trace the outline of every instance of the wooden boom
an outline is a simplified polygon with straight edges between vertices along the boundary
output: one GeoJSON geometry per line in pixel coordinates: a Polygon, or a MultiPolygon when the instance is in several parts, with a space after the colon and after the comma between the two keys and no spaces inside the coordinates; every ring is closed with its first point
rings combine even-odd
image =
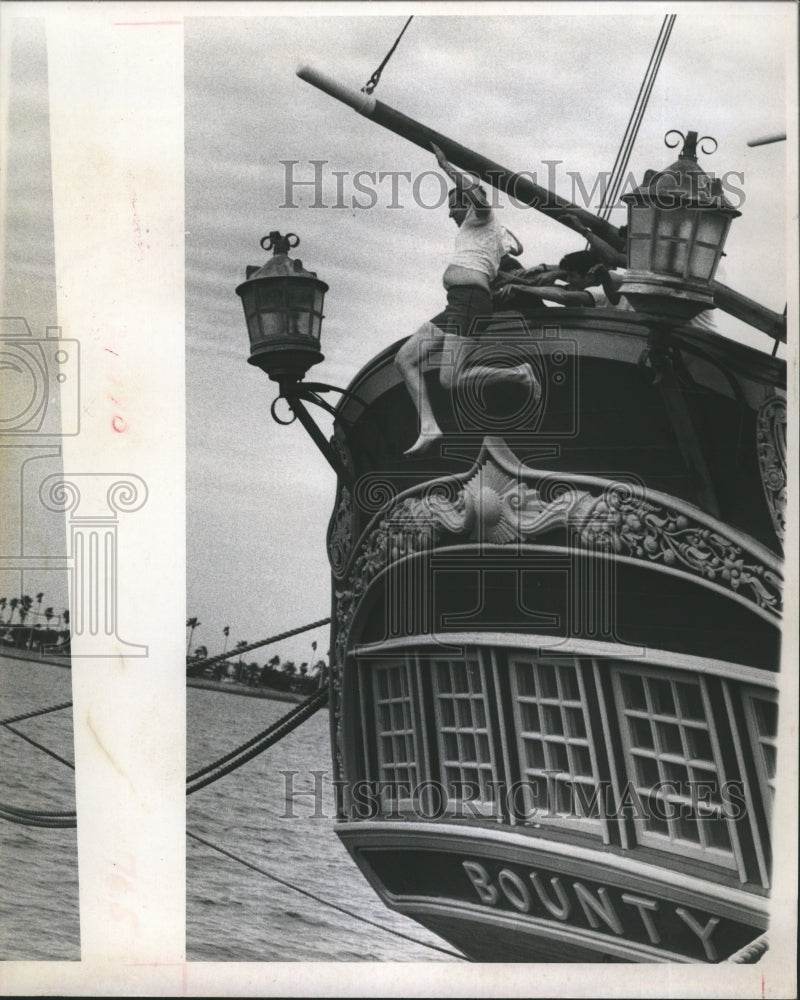
{"type": "MultiPolygon", "coordinates": [[[[485,182],[574,230],[569,217],[573,217],[582,228],[586,227],[603,240],[616,252],[618,266],[626,266],[626,239],[613,224],[534,182],[529,174],[512,171],[399,112],[369,94],[354,90],[309,66],[301,66],[296,72],[300,78],[350,107],[363,116],[430,152],[432,143],[439,146],[449,161],[458,167],[476,175],[485,182]]],[[[713,282],[715,305],[737,318],[776,339],[786,343],[786,320],[784,315],[775,312],[719,282],[713,282]]]]}

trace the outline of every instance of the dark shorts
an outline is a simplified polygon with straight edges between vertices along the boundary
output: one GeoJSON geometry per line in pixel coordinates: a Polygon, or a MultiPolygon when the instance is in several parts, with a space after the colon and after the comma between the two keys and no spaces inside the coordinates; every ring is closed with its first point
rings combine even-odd
{"type": "Polygon", "coordinates": [[[429,321],[444,332],[468,338],[474,334],[474,320],[479,319],[489,319],[492,314],[492,301],[490,293],[479,285],[456,285],[447,290],[447,308],[429,321]]]}

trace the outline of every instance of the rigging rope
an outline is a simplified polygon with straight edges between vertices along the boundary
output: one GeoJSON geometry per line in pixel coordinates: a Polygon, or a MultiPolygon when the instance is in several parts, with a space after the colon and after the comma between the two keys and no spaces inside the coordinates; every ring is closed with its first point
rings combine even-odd
{"type": "Polygon", "coordinates": [[[459,953],[422,940],[383,925],[330,901],[281,878],[217,845],[187,830],[187,836],[200,843],[212,849],[247,868],[338,912],[390,934],[459,959],[464,960],[464,956],[459,953]]]}
{"type": "Polygon", "coordinates": [[[0,803],[0,817],[18,825],[58,828],[77,828],[77,816],[75,812],[49,812],[21,809],[13,807],[0,803]]]}
{"type": "Polygon", "coordinates": [[[599,214],[601,218],[608,220],[615,203],[624,179],[624,174],[627,167],[650,96],[676,19],[676,15],[666,15],[662,24],[633,108],[610,175],[609,184],[602,199],[599,214]]]}
{"type": "Polygon", "coordinates": [[[410,16],[390,49],[384,59],[361,90],[368,95],[372,94],[374,90],[380,81],[382,72],[398,45],[400,40],[414,16],[410,16]]]}
{"type": "Polygon", "coordinates": [[[264,732],[219,760],[204,768],[187,778],[186,794],[190,795],[230,773],[260,754],[292,731],[318,711],[328,701],[328,690],[325,688],[318,691],[281,718],[264,732]]]}
{"type": "Polygon", "coordinates": [[[270,637],[232,650],[198,662],[194,662],[187,667],[187,673],[193,673],[201,668],[206,668],[219,662],[263,646],[274,643],[312,629],[330,624],[332,618],[328,617],[311,623],[270,637]]]}
{"type": "Polygon", "coordinates": [[[5,721],[2,725],[11,732],[17,736],[70,768],[74,771],[76,766],[71,762],[58,754],[12,726],[5,721]]]}
{"type": "Polygon", "coordinates": [[[6,725],[67,708],[72,707],[72,702],[68,701],[48,708],[36,710],[22,714],[17,715],[0,721],[0,725],[6,725]]]}
{"type": "MultiPolygon", "coordinates": [[[[186,792],[187,796],[231,773],[266,750],[292,731],[323,707],[328,699],[328,688],[323,688],[298,704],[265,730],[217,760],[188,776],[186,780],[186,792]]],[[[0,803],[0,817],[20,825],[76,827],[76,813],[69,813],[23,810],[0,803]]],[[[35,742],[24,734],[13,729],[6,723],[8,729],[74,770],[74,765],[47,748],[35,742]]]]}

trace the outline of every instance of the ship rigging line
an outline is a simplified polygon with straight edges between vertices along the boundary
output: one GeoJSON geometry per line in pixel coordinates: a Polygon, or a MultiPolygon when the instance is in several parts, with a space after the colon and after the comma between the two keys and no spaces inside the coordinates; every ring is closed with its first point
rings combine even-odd
{"type": "Polygon", "coordinates": [[[60,828],[77,828],[77,812],[49,812],[20,809],[0,803],[0,818],[19,825],[35,827],[60,828]]]}
{"type": "Polygon", "coordinates": [[[74,771],[76,766],[71,762],[58,754],[17,729],[7,722],[3,722],[2,725],[16,736],[27,742],[48,755],[62,763],[74,771]]]}
{"type": "Polygon", "coordinates": [[[316,692],[274,723],[266,730],[218,760],[187,777],[186,795],[190,795],[230,773],[260,754],[291,732],[327,703],[329,691],[326,687],[316,692]]]}
{"type": "MultiPolygon", "coordinates": [[[[217,760],[188,776],[186,791],[187,796],[222,778],[259,755],[291,732],[314,714],[327,703],[329,692],[324,687],[296,706],[262,732],[217,760]]],[[[60,827],[76,827],[76,812],[50,812],[20,809],[0,802],[0,818],[20,825],[60,827]]],[[[7,721],[3,723],[10,731],[74,770],[74,764],[10,726],[7,721]]]]}
{"type": "Polygon", "coordinates": [[[662,24],[643,79],[609,178],[609,186],[606,190],[600,206],[600,217],[608,221],[623,182],[624,176],[653,88],[677,15],[666,15],[662,24]]]}
{"type": "Polygon", "coordinates": [[[372,75],[367,83],[361,88],[363,93],[372,94],[374,90],[380,81],[382,72],[398,45],[409,24],[414,16],[410,16],[403,27],[394,43],[381,63],[372,75]]]}
{"type": "Polygon", "coordinates": [[[187,830],[187,836],[255,872],[262,875],[319,903],[356,920],[403,939],[433,950],[464,960],[464,956],[458,952],[428,943],[412,936],[385,926],[358,914],[285,880],[233,853],[187,830]]]}
{"type": "Polygon", "coordinates": [[[4,726],[38,716],[64,709],[72,707],[72,701],[68,701],[54,706],[17,715],[0,721],[0,725],[4,726]]]}

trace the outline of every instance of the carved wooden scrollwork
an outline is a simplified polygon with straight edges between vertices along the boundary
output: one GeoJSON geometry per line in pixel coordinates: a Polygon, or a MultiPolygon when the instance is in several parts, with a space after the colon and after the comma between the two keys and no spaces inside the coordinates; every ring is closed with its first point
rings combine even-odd
{"type": "Polygon", "coordinates": [[[775,531],[779,539],[783,542],[785,531],[787,472],[786,439],[786,399],[781,395],[772,395],[762,404],[757,417],[757,450],[763,489],[775,531]]]}

